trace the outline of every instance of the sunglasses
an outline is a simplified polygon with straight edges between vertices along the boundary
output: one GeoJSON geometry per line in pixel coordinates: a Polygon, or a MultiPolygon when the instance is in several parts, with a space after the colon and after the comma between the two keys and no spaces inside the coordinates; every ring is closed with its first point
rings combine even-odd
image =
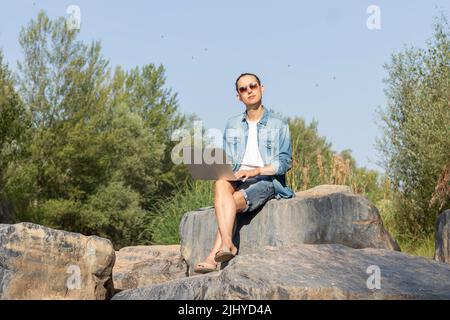
{"type": "Polygon", "coordinates": [[[245,86],[239,87],[239,91],[241,94],[247,92],[249,87],[252,90],[254,90],[258,88],[258,84],[257,82],[253,82],[251,83],[247,86],[245,86]]]}

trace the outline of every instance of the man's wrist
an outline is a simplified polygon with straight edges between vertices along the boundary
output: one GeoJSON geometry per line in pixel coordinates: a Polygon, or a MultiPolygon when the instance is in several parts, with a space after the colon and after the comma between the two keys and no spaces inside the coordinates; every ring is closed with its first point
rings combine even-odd
{"type": "Polygon", "coordinates": [[[259,167],[255,169],[256,171],[256,176],[262,175],[261,174],[262,168],[259,167]]]}

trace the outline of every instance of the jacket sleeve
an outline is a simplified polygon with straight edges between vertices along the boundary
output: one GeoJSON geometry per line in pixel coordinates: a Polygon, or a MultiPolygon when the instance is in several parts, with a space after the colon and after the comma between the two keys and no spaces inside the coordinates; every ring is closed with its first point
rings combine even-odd
{"type": "Polygon", "coordinates": [[[291,169],[292,163],[292,149],[290,133],[289,127],[288,123],[284,122],[283,123],[282,127],[279,131],[278,136],[278,141],[279,145],[277,154],[275,154],[273,165],[277,175],[282,175],[291,169]]]}

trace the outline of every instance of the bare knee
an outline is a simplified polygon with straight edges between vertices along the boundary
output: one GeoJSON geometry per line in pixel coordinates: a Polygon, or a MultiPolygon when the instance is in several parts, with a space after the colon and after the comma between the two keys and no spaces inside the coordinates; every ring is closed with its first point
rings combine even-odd
{"type": "Polygon", "coordinates": [[[216,192],[227,192],[231,193],[234,192],[234,189],[232,185],[229,181],[220,179],[215,182],[215,188],[216,192]]]}

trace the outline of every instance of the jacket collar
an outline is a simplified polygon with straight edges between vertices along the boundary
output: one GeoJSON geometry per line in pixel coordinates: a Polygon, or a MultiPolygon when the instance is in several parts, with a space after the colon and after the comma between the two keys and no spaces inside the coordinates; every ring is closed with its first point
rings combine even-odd
{"type": "MultiPolygon", "coordinates": [[[[266,107],[262,106],[264,111],[263,115],[260,120],[259,123],[263,125],[266,125],[267,122],[269,117],[270,112],[269,111],[266,107]]],[[[246,117],[247,117],[246,111],[245,110],[242,114],[242,118],[241,120],[242,122],[246,121],[246,117]]]]}

